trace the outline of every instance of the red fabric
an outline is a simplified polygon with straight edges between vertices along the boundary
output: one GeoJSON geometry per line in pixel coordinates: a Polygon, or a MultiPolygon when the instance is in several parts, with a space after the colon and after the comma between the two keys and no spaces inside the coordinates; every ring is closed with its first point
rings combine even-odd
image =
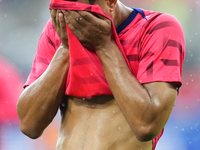
{"type": "Polygon", "coordinates": [[[23,82],[22,78],[17,69],[10,63],[5,59],[1,57],[0,58],[0,124],[7,121],[19,121],[17,113],[16,108],[17,101],[19,97],[21,92],[22,92],[23,88],[22,89],[23,82]]]}
{"type": "MultiPolygon", "coordinates": [[[[112,95],[112,93],[105,78],[100,61],[97,55],[93,52],[88,50],[82,46],[76,37],[68,27],[67,28],[69,42],[70,58],[70,66],[68,76],[66,93],[70,95],[72,95],[78,97],[90,98],[96,95],[112,95]]],[[[108,18],[112,21],[101,9],[98,5],[90,5],[76,2],[58,1],[54,1],[54,2],[50,4],[50,9],[57,9],[78,10],[84,10],[99,14],[104,16],[108,18]]],[[[112,30],[115,40],[123,55],[131,71],[131,68],[125,54],[120,42],[114,26],[112,22],[112,30]]]]}
{"type": "Polygon", "coordinates": [[[153,146],[152,150],[155,150],[157,144],[162,135],[163,135],[164,129],[163,129],[159,135],[154,139],[153,139],[152,143],[153,141],[153,146]]]}
{"type": "MultiPolygon", "coordinates": [[[[184,38],[182,28],[176,19],[169,15],[148,11],[144,11],[146,18],[144,18],[138,14],[134,20],[122,31],[117,35],[114,25],[112,23],[112,30],[116,40],[116,42],[120,49],[131,71],[141,84],[144,83],[159,81],[168,82],[177,82],[181,83],[181,78],[182,68],[185,52],[184,38]]],[[[112,95],[111,91],[106,81],[99,59],[95,53],[87,50],[82,46],[72,32],[68,29],[70,56],[70,65],[67,83],[66,94],[77,97],[86,98],[91,98],[96,95],[112,95]]],[[[60,43],[60,40],[52,24],[51,20],[49,20],[42,33],[38,46],[38,50],[36,55],[31,73],[25,85],[29,85],[37,79],[47,68],[60,43]]],[[[50,3],[50,9],[59,9],[82,10],[92,11],[94,13],[98,13],[107,17],[98,5],[91,5],[75,2],[62,1],[58,3],[50,3]]]]}

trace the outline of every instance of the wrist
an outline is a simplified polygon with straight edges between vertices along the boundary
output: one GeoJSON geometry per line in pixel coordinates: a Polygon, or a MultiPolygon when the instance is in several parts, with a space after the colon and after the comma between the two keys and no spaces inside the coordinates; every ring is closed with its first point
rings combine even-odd
{"type": "Polygon", "coordinates": [[[110,41],[105,43],[103,46],[97,48],[99,49],[96,50],[96,53],[100,58],[102,54],[103,55],[106,53],[112,52],[110,51],[117,49],[115,48],[119,48],[118,47],[115,41],[113,40],[110,41]]]}
{"type": "Polygon", "coordinates": [[[64,63],[69,63],[69,48],[63,47],[65,46],[60,46],[57,50],[55,55],[54,56],[54,60],[63,62],[64,63]]]}

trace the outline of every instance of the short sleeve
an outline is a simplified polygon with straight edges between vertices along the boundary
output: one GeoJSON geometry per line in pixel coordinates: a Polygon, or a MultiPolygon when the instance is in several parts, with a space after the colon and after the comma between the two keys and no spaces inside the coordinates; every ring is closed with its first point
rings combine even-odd
{"type": "Polygon", "coordinates": [[[149,21],[144,33],[144,35],[141,39],[141,48],[139,56],[139,67],[137,75],[137,78],[141,84],[146,83],[159,81],[164,82],[178,82],[180,86],[181,84],[182,68],[185,55],[185,41],[183,31],[181,26],[179,22],[172,16],[168,14],[160,14],[157,16],[155,16],[149,21]]]}
{"type": "Polygon", "coordinates": [[[59,39],[56,40],[57,35],[53,26],[51,19],[50,19],[45,26],[40,37],[38,44],[36,56],[35,56],[31,71],[25,84],[24,83],[24,87],[25,87],[31,84],[41,76],[47,68],[51,61],[55,53],[57,48],[60,43],[59,39]]]}

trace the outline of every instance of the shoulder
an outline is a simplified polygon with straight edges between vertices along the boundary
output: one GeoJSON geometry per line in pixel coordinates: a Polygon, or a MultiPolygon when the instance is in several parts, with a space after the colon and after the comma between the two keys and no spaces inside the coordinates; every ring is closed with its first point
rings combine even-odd
{"type": "Polygon", "coordinates": [[[40,40],[39,41],[39,45],[44,45],[46,42],[46,47],[47,45],[53,47],[55,51],[59,46],[60,44],[60,39],[53,25],[51,17],[47,22],[41,34],[40,40]]]}
{"type": "Polygon", "coordinates": [[[146,17],[146,21],[145,25],[146,31],[147,34],[151,34],[155,32],[171,33],[175,33],[173,32],[180,34],[183,38],[183,30],[181,25],[179,21],[172,15],[164,13],[154,12],[150,11],[146,17]]]}
{"type": "Polygon", "coordinates": [[[45,25],[43,30],[42,33],[49,34],[50,32],[55,33],[56,32],[53,25],[51,17],[47,22],[46,25],[45,25]]]}

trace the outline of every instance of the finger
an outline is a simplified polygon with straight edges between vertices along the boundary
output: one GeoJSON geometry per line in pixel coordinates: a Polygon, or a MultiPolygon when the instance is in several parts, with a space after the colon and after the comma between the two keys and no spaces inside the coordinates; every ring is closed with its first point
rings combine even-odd
{"type": "Polygon", "coordinates": [[[54,28],[56,25],[56,10],[50,10],[51,17],[54,28]]]}
{"type": "Polygon", "coordinates": [[[59,13],[59,23],[61,31],[61,35],[62,34],[66,35],[67,32],[66,27],[64,16],[64,14],[63,13],[59,13]]]}
{"type": "Polygon", "coordinates": [[[60,24],[59,21],[59,13],[61,13],[61,10],[57,10],[56,15],[56,25],[60,26],[58,25],[60,24]]]}
{"type": "Polygon", "coordinates": [[[110,28],[109,28],[111,25],[111,21],[107,18],[103,16],[96,13],[95,14],[95,15],[92,14],[86,11],[80,11],[80,15],[84,17],[85,21],[86,20],[95,26],[99,28],[100,28],[103,33],[108,34],[110,33],[110,28]]]}
{"type": "MultiPolygon", "coordinates": [[[[80,15],[80,14],[76,16],[78,18],[72,17],[74,18],[75,18],[75,19],[82,27],[86,27],[87,25],[87,21],[81,16],[80,15]]],[[[67,22],[67,16],[70,15],[69,12],[68,12],[65,10],[61,12],[65,13],[64,14],[65,19],[67,22]]]]}
{"type": "Polygon", "coordinates": [[[79,40],[82,38],[80,37],[81,35],[80,29],[77,29],[81,27],[78,27],[74,24],[78,24],[72,16],[69,16],[71,15],[67,12],[66,14],[68,14],[67,17],[67,19],[65,19],[65,22],[70,29],[79,40]]]}
{"type": "Polygon", "coordinates": [[[63,15],[64,13],[64,18],[67,19],[67,10],[62,10],[63,15]]]}
{"type": "Polygon", "coordinates": [[[109,19],[106,17],[99,14],[96,14],[98,17],[106,22],[110,25],[111,23],[110,19],[109,19]]]}
{"type": "Polygon", "coordinates": [[[80,18],[81,18],[79,13],[75,11],[66,11],[68,12],[67,17],[68,23],[69,21],[71,25],[76,29],[80,31],[82,31],[83,27],[79,24],[79,20],[80,22],[82,19],[80,21],[80,18]]]}
{"type": "Polygon", "coordinates": [[[56,18],[56,10],[55,9],[51,9],[50,11],[51,17],[54,21],[56,18]]]}
{"type": "Polygon", "coordinates": [[[81,12],[83,11],[78,11],[80,18],[76,21],[83,27],[85,27],[89,24],[91,23],[86,20],[85,19],[82,15],[81,12]]]}
{"type": "Polygon", "coordinates": [[[97,22],[99,18],[98,18],[92,14],[86,11],[79,11],[80,16],[81,16],[88,22],[92,23],[93,24],[97,22]]]}

